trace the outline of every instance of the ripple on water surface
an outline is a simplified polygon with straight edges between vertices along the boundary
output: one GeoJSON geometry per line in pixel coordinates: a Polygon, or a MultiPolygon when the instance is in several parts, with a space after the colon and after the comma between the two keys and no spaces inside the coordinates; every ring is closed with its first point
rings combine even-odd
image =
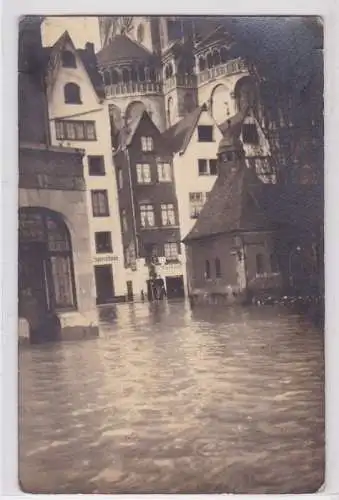
{"type": "Polygon", "coordinates": [[[25,491],[52,493],[207,493],[224,492],[247,493],[295,493],[315,491],[322,483],[324,463],[323,367],[323,335],[304,319],[276,307],[240,309],[202,309],[191,311],[185,302],[165,303],[157,304],[122,304],[101,310],[101,337],[94,340],[34,346],[20,350],[20,481],[25,491]]]}

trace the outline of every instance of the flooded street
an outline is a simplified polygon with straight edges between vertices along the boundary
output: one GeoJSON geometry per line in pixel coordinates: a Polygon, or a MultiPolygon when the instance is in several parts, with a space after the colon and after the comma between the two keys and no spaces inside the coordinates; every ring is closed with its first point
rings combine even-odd
{"type": "Polygon", "coordinates": [[[220,492],[253,493],[298,493],[315,491],[323,481],[324,452],[323,361],[323,335],[305,319],[278,307],[206,309],[192,310],[183,302],[155,304],[122,304],[101,309],[101,339],[24,347],[20,349],[20,476],[22,489],[35,493],[211,493],[220,492]]]}

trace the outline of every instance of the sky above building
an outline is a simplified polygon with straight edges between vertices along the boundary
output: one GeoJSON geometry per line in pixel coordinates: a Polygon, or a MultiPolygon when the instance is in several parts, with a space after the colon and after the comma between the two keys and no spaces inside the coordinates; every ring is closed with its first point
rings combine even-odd
{"type": "Polygon", "coordinates": [[[61,17],[46,17],[42,25],[42,37],[43,45],[48,46],[53,45],[62,34],[67,30],[69,33],[77,49],[78,48],[84,48],[87,41],[94,43],[96,52],[101,48],[100,42],[98,18],[93,16],[91,17],[75,17],[63,16],[61,17]]]}

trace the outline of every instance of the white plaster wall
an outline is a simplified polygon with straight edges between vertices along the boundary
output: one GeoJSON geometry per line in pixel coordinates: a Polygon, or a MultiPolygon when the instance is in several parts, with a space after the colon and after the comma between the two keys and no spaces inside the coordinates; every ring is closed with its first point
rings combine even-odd
{"type": "MultiPolygon", "coordinates": [[[[105,256],[108,264],[111,259],[115,292],[116,296],[126,294],[125,281],[125,271],[123,265],[123,252],[116,180],[111,147],[110,129],[107,103],[100,101],[83,66],[81,61],[77,56],[77,68],[60,68],[58,72],[54,87],[48,93],[48,98],[51,136],[52,144],[68,146],[85,150],[86,154],[83,161],[84,165],[84,173],[87,189],[87,205],[90,228],[92,260],[92,265],[103,263],[101,259],[105,256]],[[94,120],[97,140],[93,141],[61,141],[56,139],[55,118],[64,118],[78,120],[94,120]],[[104,189],[108,190],[109,217],[92,217],[91,189],[104,189]],[[97,231],[110,231],[112,235],[113,254],[96,254],[94,233],[97,231]],[[104,155],[106,176],[89,176],[87,155],[104,155]],[[82,104],[64,104],[64,85],[69,82],[77,83],[81,89],[82,104]]],[[[72,46],[66,48],[72,51],[72,46]]]]}
{"type": "MultiPolygon", "coordinates": [[[[185,151],[182,155],[178,153],[173,157],[173,164],[176,190],[176,194],[178,202],[179,220],[181,239],[185,237],[195,224],[196,219],[191,219],[190,214],[189,192],[210,192],[216,180],[217,176],[207,175],[199,175],[198,164],[198,159],[216,159],[219,143],[222,137],[222,134],[211,116],[208,112],[202,112],[198,121],[197,125],[213,125],[213,142],[209,143],[199,142],[197,127],[195,128],[189,144],[185,151]]],[[[185,286],[187,285],[186,262],[186,256],[185,247],[182,243],[181,248],[185,286]]]]}

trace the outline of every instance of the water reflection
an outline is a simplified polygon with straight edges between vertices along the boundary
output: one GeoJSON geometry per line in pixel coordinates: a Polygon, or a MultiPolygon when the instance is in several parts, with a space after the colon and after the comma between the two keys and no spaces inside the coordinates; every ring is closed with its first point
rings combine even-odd
{"type": "Polygon", "coordinates": [[[101,338],[93,340],[32,347],[20,351],[20,479],[26,491],[70,493],[141,493],[182,492],[295,493],[313,491],[322,483],[323,463],[323,339],[321,334],[304,319],[278,308],[191,309],[185,302],[163,302],[155,304],[121,304],[101,309],[101,338]]]}

